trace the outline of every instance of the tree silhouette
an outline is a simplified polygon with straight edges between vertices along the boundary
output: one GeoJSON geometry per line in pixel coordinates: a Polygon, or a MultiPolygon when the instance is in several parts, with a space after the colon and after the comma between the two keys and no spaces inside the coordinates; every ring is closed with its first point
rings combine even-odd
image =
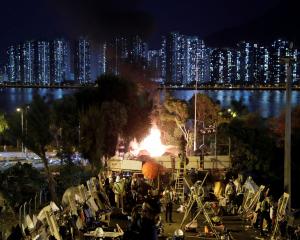
{"type": "Polygon", "coordinates": [[[50,169],[48,160],[46,156],[47,146],[52,142],[53,138],[50,129],[50,119],[51,111],[49,105],[45,100],[45,99],[38,95],[34,95],[33,100],[26,112],[27,126],[26,131],[22,131],[20,126],[19,119],[14,118],[13,117],[9,123],[9,130],[12,136],[16,136],[22,139],[24,146],[36,154],[42,159],[45,169],[48,181],[49,190],[51,195],[52,200],[57,202],[57,197],[55,189],[55,182],[52,174],[50,169]]]}
{"type": "Polygon", "coordinates": [[[79,139],[80,135],[79,130],[79,117],[78,110],[76,102],[76,98],[72,95],[56,100],[53,104],[53,110],[51,116],[52,116],[51,121],[52,122],[51,126],[51,130],[54,136],[56,148],[59,150],[58,153],[62,160],[69,164],[73,163],[72,162],[71,156],[74,152],[74,150],[79,144],[79,139]]]}
{"type": "Polygon", "coordinates": [[[98,170],[98,169],[103,167],[101,159],[107,159],[115,154],[116,147],[118,140],[119,135],[121,135],[123,126],[127,123],[127,115],[126,110],[123,105],[115,101],[110,102],[104,102],[99,108],[97,105],[91,106],[87,111],[80,113],[81,135],[81,150],[83,154],[90,162],[92,167],[92,171],[98,170]]]}

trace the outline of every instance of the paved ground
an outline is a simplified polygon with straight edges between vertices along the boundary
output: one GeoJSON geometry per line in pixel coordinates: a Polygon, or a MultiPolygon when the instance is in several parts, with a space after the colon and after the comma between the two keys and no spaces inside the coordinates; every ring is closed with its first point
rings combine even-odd
{"type": "MultiPolygon", "coordinates": [[[[238,216],[223,216],[222,221],[230,235],[232,240],[264,239],[259,236],[259,232],[254,230],[248,223],[244,221],[238,216]]],[[[178,208],[175,205],[173,215],[173,223],[166,223],[164,213],[162,213],[162,219],[164,227],[164,234],[162,239],[168,239],[166,238],[172,239],[174,234],[175,230],[180,229],[181,222],[185,213],[178,213],[174,211],[178,208]]],[[[210,236],[204,234],[205,219],[203,215],[198,216],[198,227],[195,232],[185,232],[185,240],[202,239],[215,239],[214,237],[210,236]]],[[[112,222],[117,223],[124,229],[126,228],[126,221],[124,217],[123,220],[119,219],[113,219],[112,222]]],[[[190,215],[181,228],[183,229],[186,224],[191,221],[190,215]]]]}
{"type": "MultiPolygon", "coordinates": [[[[222,221],[225,226],[226,230],[229,232],[232,239],[240,240],[257,239],[264,239],[259,237],[259,232],[254,230],[248,223],[244,221],[238,216],[223,216],[222,221]]],[[[185,232],[185,239],[207,239],[212,238],[204,234],[205,219],[203,215],[198,216],[198,227],[195,233],[189,232],[185,232]]],[[[184,215],[184,213],[178,213],[174,212],[173,216],[175,222],[171,224],[165,222],[164,224],[165,236],[172,237],[175,230],[179,228],[184,215]]],[[[189,222],[192,220],[189,216],[182,228],[189,222]]]]}
{"type": "MultiPolygon", "coordinates": [[[[260,239],[264,239],[259,236],[259,232],[251,227],[248,222],[243,221],[239,216],[222,216],[222,221],[225,226],[225,228],[230,235],[232,239],[241,240],[260,239]]],[[[204,234],[205,219],[203,215],[198,216],[198,227],[195,233],[189,232],[185,232],[185,239],[207,239],[212,238],[204,234]]],[[[175,222],[171,224],[167,223],[164,223],[165,235],[169,237],[172,237],[175,230],[179,228],[183,217],[184,213],[178,213],[174,212],[173,216],[175,222]]],[[[183,225],[183,229],[186,224],[192,220],[189,216],[183,225]]]]}

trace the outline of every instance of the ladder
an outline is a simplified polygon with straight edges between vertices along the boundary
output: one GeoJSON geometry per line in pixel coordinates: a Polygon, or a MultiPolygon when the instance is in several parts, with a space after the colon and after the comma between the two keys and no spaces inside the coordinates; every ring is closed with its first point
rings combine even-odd
{"type": "Polygon", "coordinates": [[[197,203],[198,207],[200,211],[199,212],[202,210],[203,213],[207,222],[209,225],[212,231],[215,236],[216,239],[221,239],[219,234],[216,230],[214,225],[211,220],[209,215],[206,210],[200,198],[199,197],[195,197],[195,199],[197,203]]]}
{"type": "Polygon", "coordinates": [[[179,199],[182,204],[184,201],[184,182],[185,168],[185,164],[180,164],[180,166],[177,172],[175,183],[175,187],[176,197],[177,195],[179,199]]]}
{"type": "Polygon", "coordinates": [[[264,185],[261,185],[259,189],[255,194],[254,196],[248,195],[247,194],[247,199],[246,199],[242,209],[241,214],[242,215],[246,216],[248,212],[255,210],[255,208],[257,204],[258,203],[262,192],[264,191],[265,187],[264,185]]]}
{"type": "Polygon", "coordinates": [[[180,225],[180,228],[182,228],[183,224],[190,212],[193,204],[196,202],[198,207],[198,210],[193,220],[192,221],[196,220],[202,211],[206,220],[212,231],[215,236],[216,239],[221,239],[220,235],[219,234],[215,228],[214,224],[213,224],[209,215],[205,208],[204,203],[203,205],[201,197],[198,196],[198,189],[196,188],[202,188],[205,181],[208,175],[208,173],[206,173],[206,174],[201,184],[201,185],[195,187],[195,184],[193,188],[189,187],[191,193],[187,209],[180,225]]]}

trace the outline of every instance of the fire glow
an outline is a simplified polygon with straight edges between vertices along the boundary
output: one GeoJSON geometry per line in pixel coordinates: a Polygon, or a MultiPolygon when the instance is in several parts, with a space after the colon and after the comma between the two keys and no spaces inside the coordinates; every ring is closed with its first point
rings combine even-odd
{"type": "Polygon", "coordinates": [[[145,150],[146,151],[150,154],[151,157],[156,157],[161,156],[165,153],[166,149],[166,146],[162,144],[161,139],[161,133],[159,129],[155,126],[151,128],[150,133],[147,137],[142,140],[141,143],[137,143],[136,141],[131,143],[132,152],[134,155],[138,155],[141,151],[145,150]]]}

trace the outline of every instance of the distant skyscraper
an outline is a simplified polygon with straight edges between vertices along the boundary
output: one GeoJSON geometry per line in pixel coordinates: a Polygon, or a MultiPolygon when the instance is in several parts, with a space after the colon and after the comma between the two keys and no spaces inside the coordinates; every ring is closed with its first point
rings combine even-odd
{"type": "Polygon", "coordinates": [[[293,74],[292,72],[293,76],[292,76],[293,78],[293,82],[295,83],[299,83],[300,77],[300,50],[298,49],[294,49],[293,54],[293,55],[295,62],[293,65],[293,74]]]}
{"type": "Polygon", "coordinates": [[[203,51],[202,53],[201,48],[203,41],[198,39],[198,37],[187,37],[186,40],[186,69],[186,78],[185,84],[189,84],[196,81],[196,79],[199,83],[202,79],[202,82],[204,77],[203,61],[202,57],[203,51]]]}
{"type": "Polygon", "coordinates": [[[119,75],[122,62],[126,59],[127,59],[129,55],[127,38],[115,38],[114,40],[107,42],[105,50],[105,56],[106,60],[105,67],[105,72],[108,74],[119,75]]]}
{"type": "Polygon", "coordinates": [[[181,85],[185,82],[184,75],[184,69],[186,61],[186,54],[185,37],[176,32],[172,32],[174,33],[169,33],[166,38],[166,81],[165,83],[169,85],[181,85]]]}
{"type": "Polygon", "coordinates": [[[7,65],[7,67],[8,81],[12,83],[21,82],[21,49],[20,45],[15,45],[17,46],[10,46],[7,51],[8,60],[7,65]]]}
{"type": "Polygon", "coordinates": [[[225,60],[226,56],[225,57],[226,53],[223,49],[213,49],[212,51],[211,49],[210,60],[211,60],[210,64],[211,82],[212,83],[214,84],[223,83],[225,82],[225,72],[224,68],[226,64],[225,60]]]}
{"type": "Polygon", "coordinates": [[[15,82],[15,74],[16,70],[15,57],[15,50],[14,46],[10,46],[7,51],[7,59],[8,59],[7,63],[7,67],[8,81],[11,82],[15,82]]]}
{"type": "Polygon", "coordinates": [[[175,85],[178,80],[176,73],[176,69],[177,55],[178,54],[176,50],[177,49],[178,41],[177,39],[179,34],[177,33],[169,33],[166,38],[166,79],[165,83],[168,85],[175,85]]]}
{"type": "Polygon", "coordinates": [[[209,54],[208,50],[205,46],[204,42],[196,36],[187,36],[176,33],[170,33],[167,37],[163,39],[162,46],[163,46],[162,57],[162,72],[165,73],[166,78],[165,79],[166,84],[177,85],[183,85],[190,84],[196,81],[204,83],[210,80],[209,71],[209,54]]]}
{"type": "Polygon", "coordinates": [[[161,48],[159,53],[161,61],[161,75],[163,82],[166,82],[166,39],[163,35],[162,39],[161,48]]]}
{"type": "Polygon", "coordinates": [[[99,48],[98,63],[98,74],[99,76],[106,73],[107,61],[107,45],[105,42],[104,44],[100,44],[99,48]]]}
{"type": "Polygon", "coordinates": [[[236,81],[237,71],[237,64],[236,66],[237,58],[237,53],[235,50],[229,49],[215,49],[211,51],[211,82],[215,84],[232,84],[236,81]]]}
{"type": "Polygon", "coordinates": [[[21,52],[21,78],[23,83],[28,84],[32,84],[35,82],[34,75],[34,46],[33,42],[29,41],[28,41],[23,44],[22,43],[21,52]]]}
{"type": "Polygon", "coordinates": [[[70,54],[69,48],[69,44],[66,40],[62,39],[57,39],[53,41],[52,40],[51,49],[51,60],[50,58],[51,64],[51,84],[60,84],[68,78],[70,70],[70,58],[69,54],[70,54]]]}
{"type": "Polygon", "coordinates": [[[106,43],[97,43],[93,42],[90,47],[91,57],[90,62],[91,60],[91,77],[92,79],[96,79],[100,76],[104,74],[105,74],[106,70],[107,59],[106,58],[106,43]]]}
{"type": "Polygon", "coordinates": [[[43,85],[48,85],[51,83],[50,80],[50,43],[46,41],[37,41],[35,44],[35,55],[34,59],[35,63],[35,75],[36,83],[43,85]]]}
{"type": "Polygon", "coordinates": [[[256,80],[257,78],[257,83],[264,84],[270,83],[270,56],[269,51],[266,47],[262,46],[261,45],[258,49],[258,56],[257,69],[257,73],[256,80]]]}
{"type": "Polygon", "coordinates": [[[206,83],[210,82],[210,51],[205,45],[204,41],[200,39],[199,44],[199,59],[198,57],[199,64],[199,69],[198,74],[200,83],[206,83]]]}
{"type": "Polygon", "coordinates": [[[131,58],[130,61],[133,62],[138,62],[142,60],[146,60],[147,59],[148,45],[147,43],[143,42],[141,38],[138,36],[134,36],[136,37],[130,38],[127,40],[128,46],[127,44],[130,57],[131,58]]]}
{"type": "Polygon", "coordinates": [[[162,66],[160,54],[160,50],[150,50],[148,51],[147,64],[148,64],[147,67],[152,71],[154,80],[162,83],[163,81],[161,73],[162,73],[161,68],[162,66]]]}
{"type": "Polygon", "coordinates": [[[75,62],[74,60],[75,66],[75,78],[78,83],[82,84],[86,84],[91,83],[91,61],[90,42],[85,38],[81,38],[76,42],[75,49],[75,62]]]}
{"type": "Polygon", "coordinates": [[[286,79],[286,66],[280,62],[282,58],[287,56],[291,56],[292,54],[289,49],[289,43],[290,42],[279,39],[272,43],[270,50],[270,79],[271,83],[276,84],[281,84],[285,83],[286,79]]]}
{"type": "Polygon", "coordinates": [[[253,83],[253,79],[254,59],[254,44],[245,41],[238,44],[238,64],[237,68],[239,71],[239,75],[238,80],[242,83],[244,84],[253,83]]]}
{"type": "Polygon", "coordinates": [[[228,84],[235,84],[237,75],[237,67],[236,63],[237,55],[237,51],[234,49],[227,49],[226,53],[226,57],[227,63],[226,70],[227,72],[225,78],[225,82],[228,84]]]}
{"type": "Polygon", "coordinates": [[[0,67],[0,83],[3,83],[8,81],[7,72],[7,68],[4,64],[4,66],[0,67]]]}

